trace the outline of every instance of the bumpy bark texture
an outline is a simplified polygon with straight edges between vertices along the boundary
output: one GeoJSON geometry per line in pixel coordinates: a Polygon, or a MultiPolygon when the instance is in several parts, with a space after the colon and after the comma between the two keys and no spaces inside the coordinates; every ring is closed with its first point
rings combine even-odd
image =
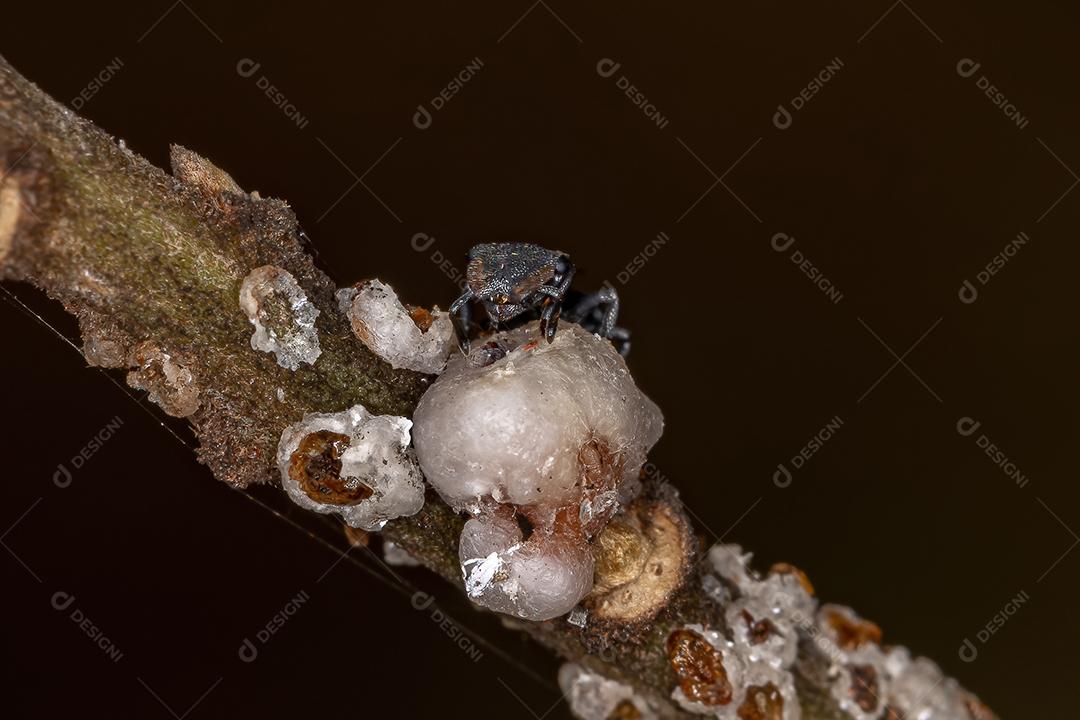
{"type": "MultiPolygon", "coordinates": [[[[293,213],[284,202],[244,193],[228,175],[198,155],[178,146],[172,149],[172,175],[159,170],[40,91],[0,58],[0,280],[30,282],[61,302],[79,320],[88,362],[99,366],[130,369],[129,383],[146,391],[168,412],[188,418],[200,443],[198,456],[220,480],[242,488],[255,483],[279,483],[274,454],[283,428],[311,412],[336,412],[359,403],[375,414],[410,415],[431,378],[389,367],[356,339],[335,301],[333,283],[312,263],[293,213]],[[254,267],[276,265],[291,273],[320,312],[316,324],[323,351],[316,363],[291,371],[279,366],[272,355],[251,348],[252,327],[237,302],[242,280],[254,267]]],[[[723,627],[722,609],[703,592],[699,578],[699,546],[671,488],[648,488],[635,522],[642,536],[670,537],[671,547],[652,550],[679,587],[658,609],[650,590],[637,618],[633,608],[621,608],[617,620],[580,628],[560,619],[537,624],[506,620],[564,657],[631,685],[669,717],[681,714],[669,699],[676,682],[664,646],[670,630],[689,623],[723,627]],[[650,530],[650,513],[661,512],[668,527],[650,530]]],[[[456,547],[463,520],[429,490],[425,507],[418,515],[389,523],[383,533],[454,585],[462,585],[456,547]]],[[[824,662],[808,645],[795,668],[804,717],[810,720],[844,719],[825,688],[824,662]]]]}

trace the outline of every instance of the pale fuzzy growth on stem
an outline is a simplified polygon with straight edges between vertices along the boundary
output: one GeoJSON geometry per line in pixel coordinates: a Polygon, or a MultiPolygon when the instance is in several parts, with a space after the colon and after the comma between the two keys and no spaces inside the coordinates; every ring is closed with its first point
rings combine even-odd
{"type": "Polygon", "coordinates": [[[453,326],[449,315],[436,308],[429,312],[420,308],[409,309],[401,303],[392,287],[376,279],[364,283],[354,290],[339,291],[338,299],[348,318],[354,333],[369,349],[396,369],[403,368],[427,374],[437,374],[441,372],[456,344],[453,326]]]}
{"type": "Polygon", "coordinates": [[[558,675],[559,686],[567,700],[573,714],[581,720],[609,720],[609,718],[636,718],[640,720],[655,720],[657,715],[642,698],[636,695],[631,687],[588,670],[576,663],[565,663],[560,668],[558,675]]]}
{"type": "Polygon", "coordinates": [[[322,353],[315,322],[320,312],[310,301],[293,276],[282,268],[268,265],[256,268],[249,273],[242,282],[239,299],[240,305],[255,329],[251,339],[252,349],[273,353],[279,365],[290,370],[296,370],[303,364],[314,364],[322,353]]]}
{"type": "Polygon", "coordinates": [[[280,440],[277,458],[283,486],[290,498],[300,506],[321,513],[338,513],[349,526],[369,531],[380,530],[388,520],[416,514],[424,505],[424,483],[410,446],[411,421],[402,417],[384,415],[373,416],[360,404],[342,412],[309,414],[301,421],[285,429],[280,440]],[[337,443],[327,443],[305,456],[305,444],[323,433],[337,443]],[[320,493],[326,493],[326,501],[319,501],[320,493]]]}

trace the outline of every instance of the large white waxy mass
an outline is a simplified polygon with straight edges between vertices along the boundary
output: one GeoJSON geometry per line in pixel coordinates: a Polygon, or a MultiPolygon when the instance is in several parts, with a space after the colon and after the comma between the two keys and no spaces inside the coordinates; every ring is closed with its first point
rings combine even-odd
{"type": "Polygon", "coordinates": [[[466,523],[460,538],[459,553],[467,593],[473,600],[490,609],[530,620],[546,620],[568,613],[592,587],[594,564],[592,555],[583,536],[575,533],[558,533],[549,528],[535,528],[527,540],[508,507],[497,511],[484,513],[466,523]]]}
{"type": "Polygon", "coordinates": [[[317,413],[306,415],[303,420],[286,428],[279,442],[277,460],[283,486],[290,498],[299,505],[315,512],[340,514],[348,525],[368,531],[380,531],[388,520],[416,514],[424,505],[424,483],[412,451],[409,447],[411,421],[403,417],[385,415],[373,416],[360,404],[339,413],[317,413]],[[327,431],[347,436],[350,440],[340,457],[341,468],[338,477],[352,483],[361,483],[371,489],[372,495],[349,506],[318,502],[306,493],[298,480],[290,474],[291,457],[306,437],[320,431],[327,431]]]}
{"type": "Polygon", "coordinates": [[[465,588],[474,601],[493,610],[529,620],[546,620],[568,613],[592,588],[594,561],[588,542],[637,491],[639,473],[647,452],[661,435],[663,422],[659,409],[637,389],[621,356],[608,341],[565,322],[549,345],[535,323],[476,342],[469,356],[454,355],[437,381],[427,390],[414,414],[414,443],[426,478],[452,507],[475,515],[463,528],[459,549],[465,588]]]}
{"type": "Polygon", "coordinates": [[[453,508],[475,510],[487,496],[500,503],[561,507],[582,500],[580,452],[590,440],[597,439],[616,457],[620,500],[632,496],[647,451],[659,438],[664,424],[658,407],[636,387],[624,361],[609,342],[571,323],[561,324],[553,342],[548,345],[535,322],[520,329],[496,335],[486,344],[476,342],[468,358],[455,354],[440,377],[424,395],[414,414],[414,441],[425,476],[453,508]]]}

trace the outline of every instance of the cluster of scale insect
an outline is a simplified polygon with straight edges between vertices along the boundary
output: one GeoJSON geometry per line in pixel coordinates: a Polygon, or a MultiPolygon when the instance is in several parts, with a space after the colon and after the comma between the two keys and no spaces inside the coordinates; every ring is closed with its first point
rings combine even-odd
{"type": "MultiPolygon", "coordinates": [[[[578,604],[592,588],[594,562],[590,542],[639,491],[638,477],[647,452],[662,433],[660,410],[636,388],[622,358],[606,340],[569,323],[555,336],[546,320],[492,335],[463,354],[452,357],[455,329],[448,314],[403,305],[391,287],[376,280],[339,291],[338,304],[360,340],[391,365],[439,376],[422,398],[413,419],[371,415],[360,405],[338,413],[311,414],[284,431],[277,457],[285,490],[295,502],[313,511],[339,513],[351,527],[377,531],[390,519],[417,513],[423,504],[423,473],[451,508],[469,514],[458,547],[467,594],[481,606],[529,620],[546,620],[571,612],[570,623],[584,626],[585,614],[578,604]],[[417,448],[409,448],[411,426],[417,448]]],[[[737,545],[716,545],[708,552],[711,571],[702,576],[703,590],[723,608],[724,628],[687,624],[669,633],[665,649],[678,682],[670,696],[684,711],[729,720],[801,720],[793,672],[801,640],[809,641],[827,664],[828,691],[839,708],[854,720],[997,720],[991,711],[926,658],[913,658],[905,648],[882,646],[880,628],[843,606],[818,605],[807,577],[791,565],[776,565],[763,577],[750,570],[750,556],[737,545]]],[[[280,365],[293,369],[316,360],[320,352],[314,322],[318,313],[286,270],[268,266],[251,271],[241,290],[241,304],[255,328],[251,347],[274,353],[280,365]]],[[[585,720],[625,717],[652,718],[655,710],[629,686],[568,662],[558,678],[575,714],[585,720]]],[[[406,552],[387,543],[387,561],[396,564],[416,563],[406,552]]]]}
{"type": "Polygon", "coordinates": [[[798,619],[813,613],[817,603],[804,576],[794,568],[777,567],[765,577],[755,577],[748,569],[748,557],[735,545],[717,545],[710,550],[709,557],[713,572],[703,577],[705,591],[724,608],[725,629],[688,624],[670,633],[667,643],[668,658],[679,681],[671,696],[680,707],[692,713],[731,720],[799,720],[801,715],[792,668],[798,653],[798,619]]]}
{"type": "MultiPolygon", "coordinates": [[[[664,425],[659,409],[636,388],[622,357],[609,341],[568,322],[554,338],[535,321],[511,331],[492,334],[466,354],[451,354],[457,342],[445,313],[404,306],[390,286],[376,280],[338,291],[338,304],[360,341],[392,365],[438,375],[417,406],[411,432],[422,473],[452,508],[469,514],[458,544],[464,587],[475,603],[528,620],[547,620],[570,612],[592,588],[594,559],[590,541],[639,490],[640,468],[664,425]]],[[[412,514],[422,506],[423,487],[404,418],[370,418],[360,406],[340,413],[310,415],[283,433],[278,459],[286,491],[295,502],[315,511],[339,513],[351,527],[379,529],[389,518],[412,514]],[[370,459],[388,459],[390,472],[370,459]]]]}
{"type": "Polygon", "coordinates": [[[806,575],[791,565],[777,564],[763,578],[750,569],[750,556],[737,545],[715,545],[708,554],[712,571],[702,577],[704,589],[724,610],[726,632],[691,624],[672,633],[668,642],[669,659],[680,681],[672,696],[685,711],[733,720],[799,720],[801,715],[792,672],[801,639],[825,663],[829,694],[841,710],[854,720],[994,720],[994,713],[926,658],[912,658],[907,648],[883,645],[881,628],[844,606],[826,604],[819,607],[806,575]]]}
{"type": "MultiPolygon", "coordinates": [[[[277,460],[284,490],[294,502],[310,511],[339,514],[350,528],[366,531],[381,530],[389,520],[418,513],[424,502],[424,482],[411,445],[412,421],[402,416],[372,416],[361,404],[337,413],[311,413],[284,430],[279,441],[277,460]]],[[[455,344],[453,328],[446,314],[402,306],[392,288],[376,280],[337,291],[338,307],[362,342],[392,365],[429,373],[440,372],[455,344]]],[[[314,321],[319,313],[290,274],[279,268],[267,266],[252,271],[242,284],[241,305],[256,329],[251,341],[254,348],[274,353],[280,365],[295,370],[301,362],[313,363],[320,352],[314,321]]],[[[387,561],[396,564],[416,564],[406,552],[387,542],[387,561]]]]}

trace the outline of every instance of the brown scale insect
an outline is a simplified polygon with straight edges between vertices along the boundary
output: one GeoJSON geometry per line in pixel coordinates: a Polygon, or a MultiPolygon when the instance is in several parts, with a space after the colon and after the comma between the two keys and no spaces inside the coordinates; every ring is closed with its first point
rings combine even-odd
{"type": "Polygon", "coordinates": [[[670,633],[667,642],[667,653],[669,661],[678,679],[680,687],[688,700],[701,703],[707,706],[727,705],[733,700],[733,689],[723,665],[723,654],[703,637],[694,631],[683,628],[670,633]]]}
{"type": "Polygon", "coordinates": [[[830,628],[836,633],[837,645],[841,648],[848,651],[854,650],[867,643],[880,644],[883,636],[881,628],[871,621],[863,619],[850,617],[842,611],[837,609],[830,609],[825,612],[825,619],[830,628]]]}
{"type": "Polygon", "coordinates": [[[342,466],[340,458],[350,441],[349,436],[327,430],[321,430],[305,436],[290,457],[289,474],[311,499],[321,503],[339,505],[353,505],[373,495],[373,490],[354,478],[340,478],[342,466]]]}
{"type": "Polygon", "coordinates": [[[852,683],[848,691],[849,697],[865,712],[870,713],[877,709],[879,704],[878,691],[878,673],[872,665],[852,665],[848,668],[852,678],[852,683]]]}
{"type": "Polygon", "coordinates": [[[797,567],[789,563],[780,562],[773,565],[770,569],[770,573],[785,575],[793,575],[807,594],[813,597],[815,594],[815,590],[808,577],[804,572],[797,567]]]}
{"type": "Polygon", "coordinates": [[[770,636],[778,633],[775,625],[767,618],[756,620],[748,611],[743,610],[741,614],[748,627],[748,638],[751,645],[757,645],[766,641],[770,636]]]}
{"type": "Polygon", "coordinates": [[[605,720],[639,720],[643,717],[635,704],[629,700],[623,700],[616,706],[605,720]]]}

